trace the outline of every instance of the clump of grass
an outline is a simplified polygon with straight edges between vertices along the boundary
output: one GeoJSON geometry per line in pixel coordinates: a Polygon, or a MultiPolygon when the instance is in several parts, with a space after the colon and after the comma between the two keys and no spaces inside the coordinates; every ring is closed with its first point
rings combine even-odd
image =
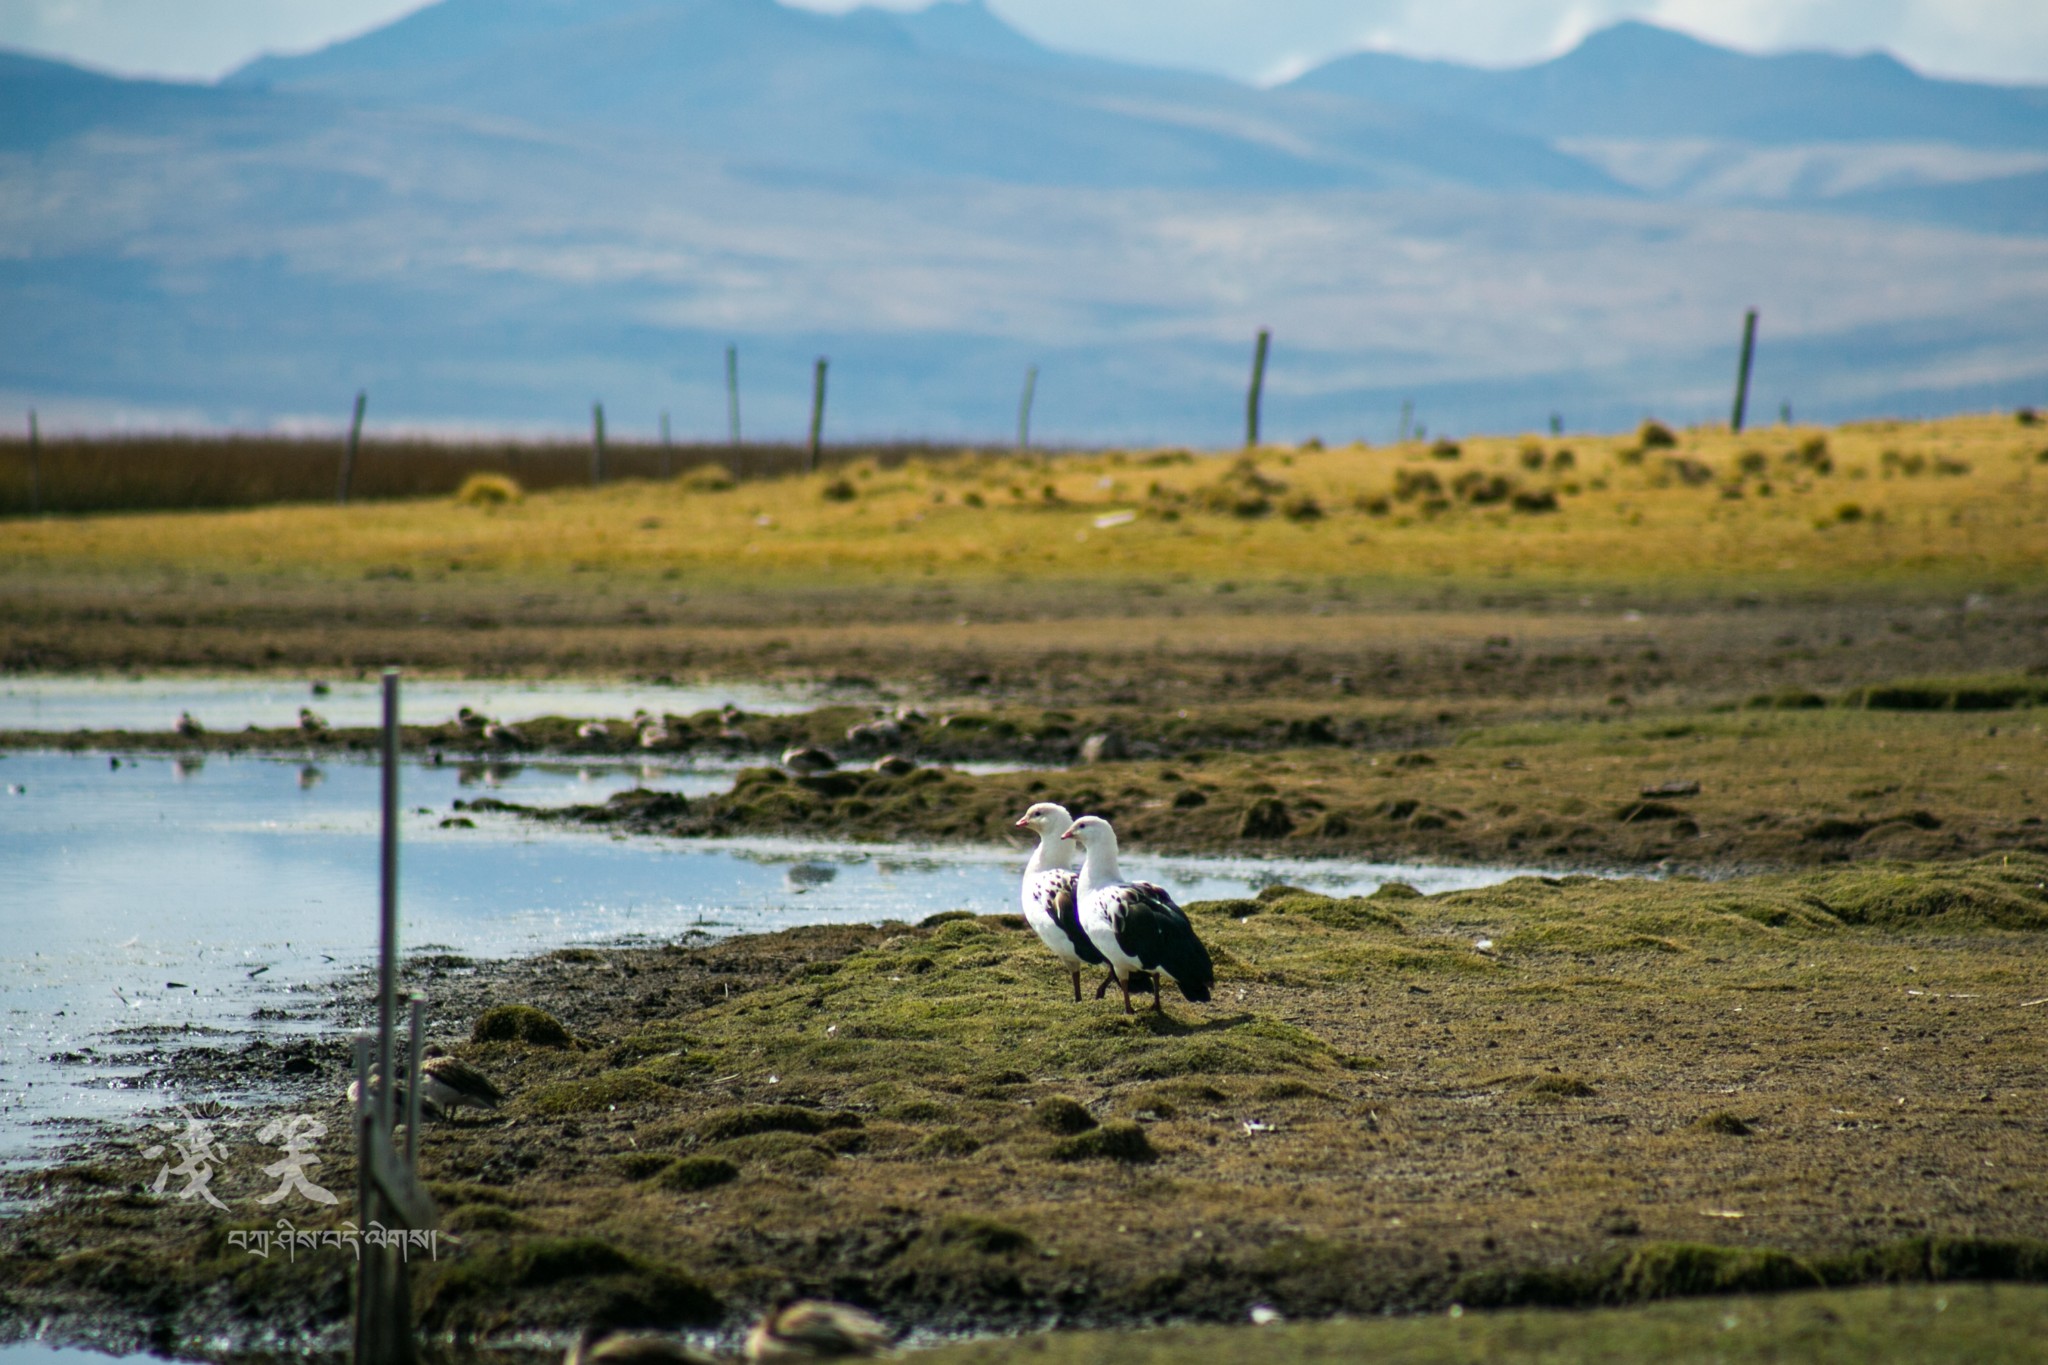
{"type": "Polygon", "coordinates": [[[678,483],[684,490],[699,493],[711,493],[728,491],[736,487],[737,481],[732,471],[722,463],[708,462],[694,467],[684,472],[678,479],[678,483]]]}
{"type": "Polygon", "coordinates": [[[1235,459],[1215,481],[1193,491],[1195,504],[1204,510],[1248,520],[1265,517],[1274,510],[1273,497],[1287,489],[1286,483],[1263,473],[1253,458],[1248,455],[1235,459]]]}
{"type": "Polygon", "coordinates": [[[599,1238],[515,1237],[504,1244],[414,1268],[420,1324],[429,1330],[476,1334],[599,1317],[620,1327],[680,1327],[706,1325],[717,1321],[724,1309],[717,1296],[696,1279],[673,1266],[624,1251],[599,1238]]]}
{"type": "Polygon", "coordinates": [[[921,1141],[920,1150],[927,1155],[942,1158],[954,1159],[968,1157],[979,1150],[983,1143],[962,1127],[950,1126],[933,1131],[921,1141]]]}
{"type": "Polygon", "coordinates": [[[1578,1076],[1559,1074],[1538,1078],[1524,1087],[1522,1093],[1533,1098],[1544,1099],[1590,1098],[1597,1093],[1594,1087],[1586,1080],[1578,1076]]]}
{"type": "Polygon", "coordinates": [[[533,1006],[512,1004],[492,1007],[479,1014],[472,1027],[471,1040],[476,1043],[499,1042],[518,1042],[532,1046],[561,1048],[573,1046],[571,1035],[555,1017],[533,1006]]]}
{"type": "Polygon", "coordinates": [[[713,1113],[700,1122],[696,1131],[703,1141],[714,1142],[769,1132],[785,1132],[813,1136],[837,1129],[857,1129],[864,1125],[859,1115],[845,1112],[821,1112],[795,1106],[750,1106],[713,1113]]]}
{"type": "Polygon", "coordinates": [[[1644,450],[1674,448],[1677,444],[1677,438],[1669,427],[1655,420],[1646,420],[1639,426],[1636,436],[1636,444],[1644,450]]]}
{"type": "Polygon", "coordinates": [[[1116,1122],[1064,1139],[1055,1145],[1050,1154],[1057,1161],[1107,1160],[1136,1164],[1149,1163],[1158,1160],[1158,1154],[1141,1127],[1133,1122],[1116,1122]]]}
{"type": "Polygon", "coordinates": [[[634,1181],[646,1180],[660,1174],[674,1164],[677,1159],[669,1153],[651,1150],[628,1152],[617,1159],[616,1167],[626,1179],[634,1181]]]}
{"type": "Polygon", "coordinates": [[[1080,1103],[1068,1097],[1054,1096],[1039,1102],[1033,1112],[1033,1121],[1041,1128],[1056,1135],[1071,1136],[1089,1131],[1099,1126],[1094,1116],[1080,1103]]]}
{"type": "Polygon", "coordinates": [[[739,1168],[731,1161],[719,1156],[692,1156],[672,1160],[656,1175],[656,1183],[664,1188],[684,1192],[697,1192],[732,1182],[739,1177],[739,1168]]]}
{"type": "Polygon", "coordinates": [[[467,477],[455,493],[455,501],[466,506],[493,507],[520,503],[525,497],[524,490],[516,480],[507,475],[495,473],[476,473],[467,477]]]}
{"type": "Polygon", "coordinates": [[[1751,1136],[1754,1130],[1746,1121],[1729,1111],[1718,1111],[1702,1117],[1694,1122],[1693,1127],[1702,1132],[1724,1136],[1743,1137],[1751,1136]]]}
{"type": "Polygon", "coordinates": [[[1035,1243],[1028,1233],[1013,1226],[988,1218],[971,1215],[955,1215],[941,1221],[929,1235],[932,1241],[941,1246],[960,1246],[985,1256],[996,1256],[1031,1250],[1035,1243]]]}
{"type": "Polygon", "coordinates": [[[821,490],[821,497],[828,502],[851,502],[859,498],[859,491],[855,484],[843,476],[827,482],[821,490]]]}

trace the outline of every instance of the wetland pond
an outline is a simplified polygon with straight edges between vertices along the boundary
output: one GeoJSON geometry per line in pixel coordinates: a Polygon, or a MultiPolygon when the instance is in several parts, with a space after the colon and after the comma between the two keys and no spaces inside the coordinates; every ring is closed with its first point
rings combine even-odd
{"type": "MultiPolygon", "coordinates": [[[[203,760],[113,752],[18,751],[0,754],[0,845],[7,853],[0,916],[0,1164],[31,1160],[95,1122],[120,1122],[190,1096],[165,1093],[146,1074],[181,1045],[234,1046],[260,1036],[331,1032],[348,1008],[349,979],[373,963],[376,929],[379,772],[368,762],[218,755],[203,760]]],[[[542,825],[511,815],[475,814],[475,828],[443,828],[455,799],[488,792],[530,806],[597,802],[635,785],[693,795],[726,789],[739,763],[537,762],[518,764],[407,763],[403,774],[402,951],[503,959],[572,946],[624,945],[833,922],[915,921],[938,911],[1011,912],[1024,848],[992,830],[988,845],[931,847],[815,843],[783,839],[698,840],[631,838],[542,825]]],[[[1129,874],[1164,881],[1184,901],[1241,895],[1280,880],[1338,894],[1363,894],[1392,879],[1428,892],[1492,884],[1511,870],[1139,855],[1125,859],[1129,874]]],[[[642,702],[633,694],[589,690],[585,714],[616,715],[642,702]]],[[[224,686],[213,707],[225,719],[260,713],[224,686]]],[[[452,710],[456,699],[421,696],[408,691],[407,712],[452,710]]],[[[168,690],[146,703],[157,710],[193,704],[168,690]]],[[[48,694],[41,702],[70,716],[72,703],[48,694]]],[[[539,705],[560,714],[564,699],[553,695],[539,705]]]]}

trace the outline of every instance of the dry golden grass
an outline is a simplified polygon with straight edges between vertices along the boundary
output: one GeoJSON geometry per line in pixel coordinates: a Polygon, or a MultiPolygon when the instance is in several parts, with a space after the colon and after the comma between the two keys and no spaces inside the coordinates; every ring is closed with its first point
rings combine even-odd
{"type": "Polygon", "coordinates": [[[582,570],[768,586],[855,579],[1174,579],[1260,582],[1308,576],[1421,582],[1510,580],[1553,585],[1624,584],[1677,591],[1706,581],[1782,588],[1873,585],[2029,584],[2040,579],[2048,531],[2048,437],[2005,416],[1834,428],[1679,432],[1674,446],[1639,449],[1635,438],[1471,440],[1451,459],[1416,444],[1373,449],[1261,450],[1254,462],[1159,451],[1038,459],[988,457],[909,462],[888,470],[867,461],[824,473],[705,492],[677,481],[543,492],[514,507],[463,507],[441,499],[345,508],[308,506],[230,512],[106,516],[13,524],[0,571],[17,580],[57,569],[111,571],[176,566],[205,571],[357,579],[369,573],[437,577],[451,570],[545,576],[582,570]]]}

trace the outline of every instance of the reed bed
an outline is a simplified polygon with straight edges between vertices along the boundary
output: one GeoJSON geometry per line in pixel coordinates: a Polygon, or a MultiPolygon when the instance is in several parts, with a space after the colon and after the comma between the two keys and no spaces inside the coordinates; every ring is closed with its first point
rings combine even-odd
{"type": "MultiPolygon", "coordinates": [[[[0,441],[0,516],[209,509],[339,501],[346,446],[342,437],[166,435],[44,439],[34,448],[23,438],[0,441]]],[[[453,443],[420,439],[363,440],[349,482],[349,501],[384,501],[449,496],[478,473],[510,477],[526,492],[591,485],[594,480],[593,446],[587,441],[453,443]]],[[[666,480],[711,466],[732,480],[744,482],[802,473],[806,466],[807,448],[793,444],[671,444],[607,441],[603,459],[604,481],[666,480]]],[[[921,442],[833,444],[820,452],[825,469],[859,461],[890,469],[910,459],[948,456],[958,448],[921,442]]]]}

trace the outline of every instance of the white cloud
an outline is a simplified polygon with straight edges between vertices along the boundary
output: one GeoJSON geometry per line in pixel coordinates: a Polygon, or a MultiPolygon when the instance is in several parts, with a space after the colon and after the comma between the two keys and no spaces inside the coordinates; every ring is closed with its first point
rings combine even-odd
{"type": "Polygon", "coordinates": [[[0,45],[54,56],[121,73],[188,79],[212,79],[263,53],[307,50],[372,29],[421,6],[424,0],[0,0],[0,45]]]}

